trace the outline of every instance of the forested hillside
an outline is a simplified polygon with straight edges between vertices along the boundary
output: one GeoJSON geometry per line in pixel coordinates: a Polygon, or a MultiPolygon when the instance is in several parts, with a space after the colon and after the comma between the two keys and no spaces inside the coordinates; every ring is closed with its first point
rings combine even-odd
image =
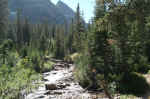
{"type": "MultiPolygon", "coordinates": [[[[0,99],[36,99],[40,98],[45,99],[44,97],[54,95],[62,96],[66,95],[69,98],[60,98],[65,99],[71,98],[70,94],[75,95],[80,93],[82,95],[86,94],[91,95],[96,95],[96,99],[100,97],[111,99],[116,99],[117,96],[120,99],[127,99],[140,98],[149,99],[150,87],[150,38],[150,0],[95,0],[96,3],[94,16],[87,25],[83,20],[84,18],[81,13],[80,4],[77,5],[77,8],[75,13],[65,4],[60,0],[56,6],[48,0],[0,0],[0,99]],[[44,92],[43,96],[34,97],[31,98],[29,93],[37,94],[41,94],[39,89],[41,86],[40,81],[44,81],[44,92]],[[51,84],[48,82],[56,81],[60,79],[59,86],[54,82],[51,84]],[[9,14],[15,14],[12,19],[9,14]],[[70,91],[67,95],[64,93],[68,90],[70,91]],[[65,89],[68,85],[70,89],[65,89]],[[62,10],[55,11],[60,8],[62,10]],[[50,78],[44,78],[48,76],[50,78]],[[28,98],[24,96],[30,96],[28,98]],[[64,92],[60,92],[60,90],[64,92]]],[[[61,99],[56,97],[53,99],[61,99]]],[[[89,99],[87,96],[85,99],[89,99]]],[[[73,98],[77,99],[81,98],[73,98]]]]}
{"type": "Polygon", "coordinates": [[[19,11],[23,12],[21,14],[23,18],[26,17],[27,17],[30,22],[35,23],[44,23],[42,22],[46,20],[48,23],[55,24],[64,24],[66,20],[66,22],[71,22],[71,19],[74,17],[75,13],[73,10],[64,3],[61,1],[58,2],[57,5],[53,4],[50,0],[9,0],[8,4],[9,4],[10,15],[9,18],[11,21],[15,21],[16,18],[15,18],[18,11],[19,11]]]}

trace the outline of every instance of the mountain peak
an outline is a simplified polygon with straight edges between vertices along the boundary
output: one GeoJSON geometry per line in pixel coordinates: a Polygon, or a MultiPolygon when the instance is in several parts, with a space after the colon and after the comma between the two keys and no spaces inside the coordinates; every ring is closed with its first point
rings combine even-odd
{"type": "MultiPolygon", "coordinates": [[[[68,7],[68,5],[63,2],[64,1],[59,0],[56,5],[57,6],[64,6],[68,7]]],[[[70,7],[69,6],[69,8],[70,8],[70,7]]]]}
{"type": "Polygon", "coordinates": [[[68,18],[66,19],[72,20],[73,17],[74,19],[75,13],[72,8],[70,8],[67,4],[66,5],[63,1],[59,0],[57,4],[56,5],[64,15],[66,17],[68,18]]]}
{"type": "Polygon", "coordinates": [[[63,1],[59,0],[57,3],[57,4],[60,3],[65,3],[63,1]]]}

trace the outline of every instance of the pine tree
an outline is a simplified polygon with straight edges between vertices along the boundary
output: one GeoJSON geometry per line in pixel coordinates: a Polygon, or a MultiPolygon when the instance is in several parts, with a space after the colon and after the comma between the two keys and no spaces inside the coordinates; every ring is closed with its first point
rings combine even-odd
{"type": "Polygon", "coordinates": [[[105,0],[96,0],[95,13],[95,18],[93,19],[98,20],[100,18],[101,18],[105,15],[106,9],[105,0]]]}
{"type": "Polygon", "coordinates": [[[23,29],[23,40],[24,44],[25,44],[29,45],[30,39],[30,34],[31,30],[30,32],[30,26],[27,18],[26,17],[24,22],[23,29]]]}
{"type": "Polygon", "coordinates": [[[52,32],[51,30],[52,34],[51,32],[52,38],[55,38],[56,26],[54,24],[52,27],[52,32]]]}
{"type": "Polygon", "coordinates": [[[64,36],[65,38],[64,34],[65,32],[63,28],[59,26],[57,26],[56,30],[55,43],[54,48],[55,46],[54,50],[55,48],[54,52],[54,56],[59,59],[62,59],[65,55],[64,46],[65,48],[64,44],[65,46],[64,41],[64,36]]]}
{"type": "Polygon", "coordinates": [[[65,44],[67,52],[67,54],[72,54],[74,52],[73,45],[73,35],[74,31],[72,30],[74,30],[73,19],[72,20],[72,21],[70,25],[68,35],[67,33],[65,44]]]}
{"type": "MultiPolygon", "coordinates": [[[[129,83],[128,80],[129,79],[133,77],[130,74],[134,72],[142,72],[146,70],[147,71],[149,67],[150,66],[146,66],[147,63],[148,65],[147,58],[144,53],[145,53],[145,42],[147,42],[147,40],[144,36],[148,33],[145,32],[145,22],[146,14],[148,14],[148,10],[144,7],[148,6],[147,3],[142,0],[136,0],[133,2],[128,2],[127,6],[124,6],[124,4],[122,4],[116,7],[107,15],[108,19],[108,23],[109,21],[111,25],[110,32],[112,40],[115,40],[115,47],[114,51],[115,61],[114,69],[113,69],[116,76],[116,79],[114,79],[118,82],[116,83],[122,84],[129,83]],[[143,13],[142,14],[141,16],[139,12],[143,13]],[[144,9],[144,10],[141,9],[145,8],[144,9]],[[117,80],[118,78],[119,82],[117,80]]],[[[134,91],[132,89],[128,89],[131,91],[131,90],[134,91]]],[[[122,90],[120,87],[119,90],[121,89],[122,90]]]]}
{"type": "Polygon", "coordinates": [[[17,44],[18,48],[20,48],[23,42],[23,38],[22,27],[21,15],[21,11],[22,10],[18,9],[17,14],[17,24],[16,22],[17,28],[17,34],[16,32],[17,38],[17,44]]]}
{"type": "Polygon", "coordinates": [[[1,0],[0,3],[0,40],[4,40],[2,39],[6,38],[6,34],[8,29],[7,30],[8,20],[8,0],[1,0]]]}
{"type": "Polygon", "coordinates": [[[46,55],[45,54],[47,47],[46,36],[43,34],[41,34],[39,45],[39,50],[41,51],[42,55],[46,55]]]}
{"type": "Polygon", "coordinates": [[[85,31],[84,29],[83,20],[80,13],[80,8],[79,3],[77,7],[77,12],[76,13],[74,27],[75,27],[74,30],[74,35],[73,33],[74,39],[73,37],[74,41],[73,44],[74,42],[73,46],[74,44],[74,49],[79,52],[82,50],[82,41],[83,35],[85,31]]]}

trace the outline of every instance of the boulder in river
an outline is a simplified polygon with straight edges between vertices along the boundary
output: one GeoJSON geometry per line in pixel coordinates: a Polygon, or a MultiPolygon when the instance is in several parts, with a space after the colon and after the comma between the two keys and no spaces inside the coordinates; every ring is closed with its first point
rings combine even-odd
{"type": "Polygon", "coordinates": [[[42,78],[42,81],[50,81],[48,79],[44,78],[42,78]]]}
{"type": "Polygon", "coordinates": [[[46,96],[40,96],[37,98],[42,98],[42,99],[46,96]]]}
{"type": "Polygon", "coordinates": [[[62,85],[58,85],[59,89],[63,89],[67,87],[68,86],[70,86],[70,84],[60,84],[62,85]]]}
{"type": "Polygon", "coordinates": [[[57,95],[61,95],[62,93],[63,92],[55,91],[54,94],[57,95]]]}
{"type": "Polygon", "coordinates": [[[47,90],[57,90],[58,88],[56,84],[45,84],[46,91],[47,90]]]}

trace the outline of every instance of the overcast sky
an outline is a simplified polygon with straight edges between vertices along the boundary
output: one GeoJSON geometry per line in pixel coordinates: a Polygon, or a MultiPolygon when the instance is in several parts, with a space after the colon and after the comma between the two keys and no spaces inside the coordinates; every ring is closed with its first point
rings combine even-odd
{"type": "MultiPolygon", "coordinates": [[[[80,10],[83,12],[83,16],[87,23],[89,20],[89,18],[90,20],[92,16],[93,18],[94,12],[95,0],[60,0],[64,2],[75,11],[76,11],[76,8],[79,1],[80,6],[80,10]]],[[[52,2],[56,4],[59,0],[51,0],[52,2]]]]}

